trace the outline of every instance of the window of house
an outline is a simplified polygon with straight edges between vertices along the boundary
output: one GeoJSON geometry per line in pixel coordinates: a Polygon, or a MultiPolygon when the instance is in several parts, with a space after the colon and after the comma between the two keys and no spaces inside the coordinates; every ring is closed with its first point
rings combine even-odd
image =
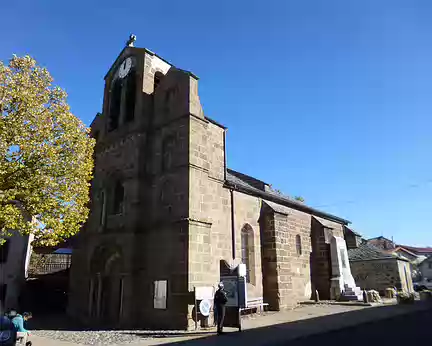
{"type": "Polygon", "coordinates": [[[10,245],[10,240],[6,240],[6,242],[1,245],[0,246],[0,263],[4,263],[7,262],[8,258],[9,251],[10,245]]]}
{"type": "Polygon", "coordinates": [[[123,182],[117,181],[114,187],[113,210],[113,214],[120,214],[123,212],[124,194],[124,187],[122,183],[123,182]]]}
{"type": "Polygon", "coordinates": [[[120,114],[121,108],[122,83],[120,79],[116,79],[118,80],[115,80],[112,88],[110,92],[110,98],[109,119],[109,123],[108,130],[110,131],[114,130],[118,127],[119,123],[120,114]]]}
{"type": "Polygon", "coordinates": [[[126,81],[126,90],[125,99],[126,97],[125,106],[125,118],[126,122],[131,122],[134,118],[135,109],[136,97],[136,74],[134,70],[132,70],[129,74],[126,81]]]}
{"type": "Polygon", "coordinates": [[[246,282],[250,284],[253,280],[254,274],[254,263],[253,259],[254,255],[253,229],[250,225],[246,224],[241,231],[241,257],[242,261],[246,266],[246,282]]]}
{"type": "Polygon", "coordinates": [[[298,256],[302,255],[302,250],[301,237],[300,235],[296,235],[296,252],[298,256]]]}
{"type": "Polygon", "coordinates": [[[432,262],[428,263],[429,270],[430,269],[432,269],[432,262]]]}

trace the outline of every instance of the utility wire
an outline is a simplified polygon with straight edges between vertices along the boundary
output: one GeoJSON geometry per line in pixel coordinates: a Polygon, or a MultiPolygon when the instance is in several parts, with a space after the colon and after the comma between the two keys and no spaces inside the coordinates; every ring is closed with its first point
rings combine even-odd
{"type": "MultiPolygon", "coordinates": [[[[347,200],[345,201],[336,202],[332,203],[323,205],[313,206],[315,208],[325,208],[335,206],[351,204],[358,204],[359,202],[360,201],[347,200]]],[[[409,184],[405,186],[408,189],[418,188],[428,184],[432,183],[432,179],[429,179],[425,181],[420,183],[409,184]]]]}

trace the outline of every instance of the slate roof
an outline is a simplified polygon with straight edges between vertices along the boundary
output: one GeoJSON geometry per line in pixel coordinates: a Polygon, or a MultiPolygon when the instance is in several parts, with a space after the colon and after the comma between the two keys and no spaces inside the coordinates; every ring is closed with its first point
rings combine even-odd
{"type": "Polygon", "coordinates": [[[386,259],[398,258],[398,257],[387,253],[371,244],[364,242],[357,248],[349,249],[348,252],[349,260],[352,261],[375,260],[386,259]]]}
{"type": "Polygon", "coordinates": [[[310,207],[303,203],[296,201],[285,195],[279,193],[271,189],[269,184],[257,179],[230,169],[227,169],[226,178],[226,185],[234,189],[254,196],[261,197],[266,200],[273,202],[320,217],[346,225],[352,222],[347,220],[310,207]]]}
{"type": "Polygon", "coordinates": [[[262,202],[265,203],[267,205],[274,211],[281,214],[288,215],[290,211],[290,209],[289,208],[282,205],[265,200],[262,202]]]}

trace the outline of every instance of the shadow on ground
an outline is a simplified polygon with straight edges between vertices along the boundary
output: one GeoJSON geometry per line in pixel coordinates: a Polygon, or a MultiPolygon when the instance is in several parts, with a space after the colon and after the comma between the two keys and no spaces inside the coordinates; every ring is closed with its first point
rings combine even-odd
{"type": "MultiPolygon", "coordinates": [[[[184,340],[188,334],[166,335],[167,338],[174,337],[184,338],[177,341],[169,340],[164,344],[171,345],[204,345],[208,346],[221,344],[238,345],[263,345],[280,344],[289,341],[300,340],[306,337],[322,333],[328,333],[343,328],[355,328],[359,325],[372,324],[377,323],[377,319],[385,320],[392,319],[403,319],[408,315],[420,314],[422,309],[432,309],[432,304],[421,303],[419,302],[411,306],[396,305],[392,306],[378,306],[365,309],[346,312],[283,323],[250,329],[246,329],[241,332],[229,328],[224,335],[219,336],[214,333],[207,333],[207,335],[194,339],[184,340]]],[[[151,336],[144,332],[137,332],[136,335],[145,338],[151,336]]],[[[363,329],[367,331],[368,327],[363,329]]]]}
{"type": "MultiPolygon", "coordinates": [[[[127,331],[121,330],[120,333],[130,334],[147,339],[151,338],[158,339],[166,338],[166,344],[183,344],[200,345],[205,343],[205,346],[221,344],[244,344],[255,345],[274,344],[320,333],[330,332],[336,329],[350,327],[366,323],[375,323],[379,319],[386,319],[396,317],[402,314],[415,314],[421,310],[432,309],[432,304],[424,302],[417,302],[413,305],[405,305],[379,306],[329,315],[282,323],[249,329],[247,329],[247,321],[244,322],[245,328],[241,333],[234,329],[226,328],[227,333],[221,336],[217,336],[214,331],[180,332],[155,332],[143,330],[131,330],[127,331]],[[196,339],[187,339],[195,337],[196,339]]],[[[30,328],[34,330],[61,330],[78,331],[101,330],[88,328],[75,323],[63,315],[59,316],[34,316],[30,328]]],[[[263,316],[263,324],[267,320],[263,316]]]]}

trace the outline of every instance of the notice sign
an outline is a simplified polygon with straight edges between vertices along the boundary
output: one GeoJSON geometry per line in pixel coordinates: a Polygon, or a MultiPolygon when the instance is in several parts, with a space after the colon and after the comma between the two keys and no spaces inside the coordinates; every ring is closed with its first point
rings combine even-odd
{"type": "Polygon", "coordinates": [[[226,292],[228,300],[226,304],[227,307],[237,307],[239,306],[238,295],[238,277],[236,276],[224,276],[220,278],[224,285],[224,291],[226,292]]]}
{"type": "Polygon", "coordinates": [[[208,286],[204,287],[195,287],[195,299],[198,300],[213,300],[214,296],[214,288],[211,286],[208,286]]]}
{"type": "Polygon", "coordinates": [[[159,281],[155,281],[154,284],[154,309],[166,309],[167,293],[167,281],[165,280],[161,280],[159,281]]]}

